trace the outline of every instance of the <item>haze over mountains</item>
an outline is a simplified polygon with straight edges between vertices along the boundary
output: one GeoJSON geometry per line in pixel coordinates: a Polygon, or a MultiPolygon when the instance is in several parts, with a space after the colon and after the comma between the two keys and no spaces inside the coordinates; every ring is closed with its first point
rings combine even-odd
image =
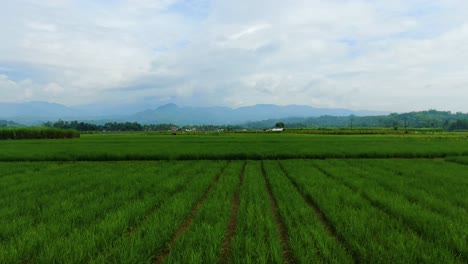
{"type": "Polygon", "coordinates": [[[153,124],[172,123],[178,125],[199,125],[204,124],[221,125],[238,124],[255,121],[293,117],[314,117],[326,115],[339,116],[344,116],[353,115],[362,116],[387,114],[383,112],[367,111],[356,111],[344,109],[335,109],[317,108],[301,105],[291,105],[283,106],[268,104],[262,104],[237,108],[233,109],[228,107],[182,107],[175,104],[167,104],[155,108],[145,105],[89,105],[68,107],[60,104],[36,101],[35,102],[19,103],[0,103],[0,119],[9,120],[29,125],[40,124],[46,121],[55,121],[59,119],[66,120],[83,120],[97,122],[103,121],[130,122],[138,122],[142,124],[153,124]]]}

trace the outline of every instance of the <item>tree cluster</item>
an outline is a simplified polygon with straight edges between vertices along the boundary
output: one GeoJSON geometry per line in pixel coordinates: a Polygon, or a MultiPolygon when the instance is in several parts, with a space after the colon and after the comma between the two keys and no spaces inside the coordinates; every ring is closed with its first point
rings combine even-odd
{"type": "MultiPolygon", "coordinates": [[[[466,124],[468,121],[468,114],[458,112],[454,113],[443,111],[429,110],[427,111],[405,113],[393,113],[388,115],[370,116],[357,116],[353,115],[347,116],[325,116],[306,118],[287,118],[282,120],[287,128],[292,128],[392,128],[396,130],[412,128],[425,128],[440,129],[449,131],[460,130],[468,130],[466,124]]],[[[264,120],[266,121],[252,122],[245,125],[247,128],[254,129],[266,128],[274,126],[278,124],[278,120],[264,120]]]]}
{"type": "Polygon", "coordinates": [[[176,130],[185,131],[187,130],[192,131],[221,131],[238,130],[243,128],[239,126],[226,126],[206,125],[184,126],[179,126],[172,124],[145,124],[143,125],[136,122],[108,122],[102,125],[83,122],[77,121],[66,121],[60,120],[56,122],[49,122],[42,124],[47,127],[66,129],[74,129],[78,131],[87,131],[91,132],[95,131],[99,131],[103,132],[108,131],[172,131],[176,130]]]}
{"type": "Polygon", "coordinates": [[[274,127],[283,128],[356,128],[392,128],[396,130],[405,130],[409,128],[424,128],[437,129],[449,131],[468,130],[468,114],[458,112],[454,113],[443,111],[430,110],[426,111],[404,113],[400,114],[394,113],[388,115],[372,116],[326,116],[307,118],[287,118],[280,120],[268,120],[256,122],[252,122],[241,125],[207,125],[179,126],[172,124],[140,124],[136,122],[108,122],[104,124],[95,124],[77,121],[64,121],[60,120],[54,123],[49,122],[43,124],[48,127],[67,129],[74,129],[80,131],[169,131],[173,130],[208,131],[226,131],[248,129],[266,129],[274,127]]]}

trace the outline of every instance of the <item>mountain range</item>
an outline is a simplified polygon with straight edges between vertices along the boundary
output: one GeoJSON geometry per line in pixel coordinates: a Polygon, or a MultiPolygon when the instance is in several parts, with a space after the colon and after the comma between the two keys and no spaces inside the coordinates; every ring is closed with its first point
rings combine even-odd
{"type": "Polygon", "coordinates": [[[367,116],[387,114],[383,112],[369,111],[356,111],[344,109],[326,108],[317,108],[301,105],[291,105],[283,106],[268,104],[262,104],[237,108],[221,107],[199,107],[179,106],[175,104],[166,104],[152,109],[148,106],[128,105],[87,105],[70,107],[54,103],[34,101],[36,102],[16,103],[0,103],[0,119],[10,120],[29,125],[40,124],[47,121],[66,120],[75,120],[99,123],[112,121],[119,122],[138,122],[142,124],[155,124],[170,123],[178,125],[199,125],[203,124],[222,125],[238,124],[271,119],[278,119],[292,117],[316,117],[325,115],[338,116],[347,116],[351,115],[362,116],[367,116]],[[146,110],[140,109],[144,107],[148,107],[146,110]]]}

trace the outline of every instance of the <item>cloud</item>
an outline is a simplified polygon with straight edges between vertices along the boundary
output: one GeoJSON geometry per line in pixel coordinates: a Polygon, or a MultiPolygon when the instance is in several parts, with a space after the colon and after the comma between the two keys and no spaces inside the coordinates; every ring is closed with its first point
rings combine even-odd
{"type": "MultiPolygon", "coordinates": [[[[0,74],[1,101],[7,101],[5,102],[14,101],[26,101],[35,100],[36,96],[41,89],[41,87],[34,83],[32,80],[28,79],[17,81],[12,80],[6,75],[0,74]]],[[[41,100],[45,100],[50,99],[46,97],[42,97],[41,100]]]]}
{"type": "Polygon", "coordinates": [[[68,100],[73,100],[74,97],[77,100],[82,100],[94,94],[92,91],[67,89],[57,82],[38,83],[30,79],[17,80],[13,80],[8,76],[0,73],[0,102],[14,102],[37,101],[47,101],[52,102],[63,99],[63,97],[69,98],[70,94],[74,96],[68,100]]]}
{"type": "Polygon", "coordinates": [[[63,94],[65,91],[65,89],[60,85],[54,82],[55,83],[50,83],[45,86],[43,90],[44,90],[44,92],[53,96],[57,96],[63,94]]]}
{"type": "Polygon", "coordinates": [[[123,102],[147,101],[154,97],[155,104],[169,100],[186,105],[216,105],[239,106],[260,103],[291,104],[306,104],[314,106],[395,111],[406,111],[433,108],[468,112],[468,65],[468,2],[459,0],[370,1],[358,0],[309,1],[225,0],[214,1],[200,0],[193,1],[171,0],[156,1],[140,0],[104,1],[50,0],[44,1],[20,0],[1,4],[0,23],[16,27],[0,27],[0,101],[50,100],[69,105],[106,101],[123,102]]]}
{"type": "Polygon", "coordinates": [[[258,31],[267,28],[271,27],[270,26],[269,24],[260,24],[247,28],[247,29],[233,35],[229,36],[229,39],[235,40],[243,37],[249,35],[253,34],[258,31]]]}

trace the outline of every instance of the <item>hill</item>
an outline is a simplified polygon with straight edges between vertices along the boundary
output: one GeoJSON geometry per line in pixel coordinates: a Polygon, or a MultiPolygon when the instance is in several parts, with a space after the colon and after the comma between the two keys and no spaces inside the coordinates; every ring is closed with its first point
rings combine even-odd
{"type": "MultiPolygon", "coordinates": [[[[242,107],[233,109],[228,107],[193,107],[187,106],[181,107],[174,104],[166,104],[153,109],[147,107],[144,111],[136,110],[140,108],[135,105],[123,105],[119,107],[118,105],[88,105],[68,107],[60,104],[45,102],[28,102],[24,103],[0,103],[0,118],[14,121],[30,125],[39,124],[49,121],[66,120],[78,120],[96,123],[109,122],[138,122],[142,124],[159,124],[170,123],[180,125],[200,125],[204,124],[219,125],[233,125],[270,119],[275,119],[293,117],[316,117],[324,115],[342,116],[355,115],[359,116],[383,114],[382,112],[362,111],[355,111],[344,109],[336,109],[316,108],[308,106],[298,105],[293,105],[281,106],[268,104],[264,104],[242,107]]],[[[140,109],[148,106],[143,104],[140,109]]]]}
{"type": "Polygon", "coordinates": [[[277,122],[281,122],[285,123],[287,128],[327,128],[360,127],[364,128],[391,127],[395,129],[416,128],[437,128],[447,130],[463,130],[468,129],[468,113],[452,113],[448,111],[443,111],[430,110],[405,113],[394,113],[386,115],[368,116],[358,116],[354,115],[344,116],[332,116],[326,115],[318,117],[297,118],[299,117],[280,119],[272,119],[255,122],[246,123],[244,126],[252,129],[270,127],[274,126],[277,122]]]}
{"type": "Polygon", "coordinates": [[[0,120],[0,128],[13,127],[19,127],[24,125],[11,121],[3,120],[0,120]]]}
{"type": "Polygon", "coordinates": [[[219,125],[228,125],[239,124],[270,119],[277,119],[293,117],[316,117],[324,115],[344,116],[353,115],[358,115],[360,116],[382,114],[381,112],[363,111],[355,111],[344,109],[334,109],[316,108],[308,106],[297,105],[279,106],[277,105],[263,104],[238,108],[234,109],[226,107],[180,107],[174,104],[168,104],[159,107],[153,110],[148,110],[137,113],[129,117],[131,122],[138,122],[144,124],[150,124],[171,123],[179,125],[200,125],[204,124],[219,125]]]}

